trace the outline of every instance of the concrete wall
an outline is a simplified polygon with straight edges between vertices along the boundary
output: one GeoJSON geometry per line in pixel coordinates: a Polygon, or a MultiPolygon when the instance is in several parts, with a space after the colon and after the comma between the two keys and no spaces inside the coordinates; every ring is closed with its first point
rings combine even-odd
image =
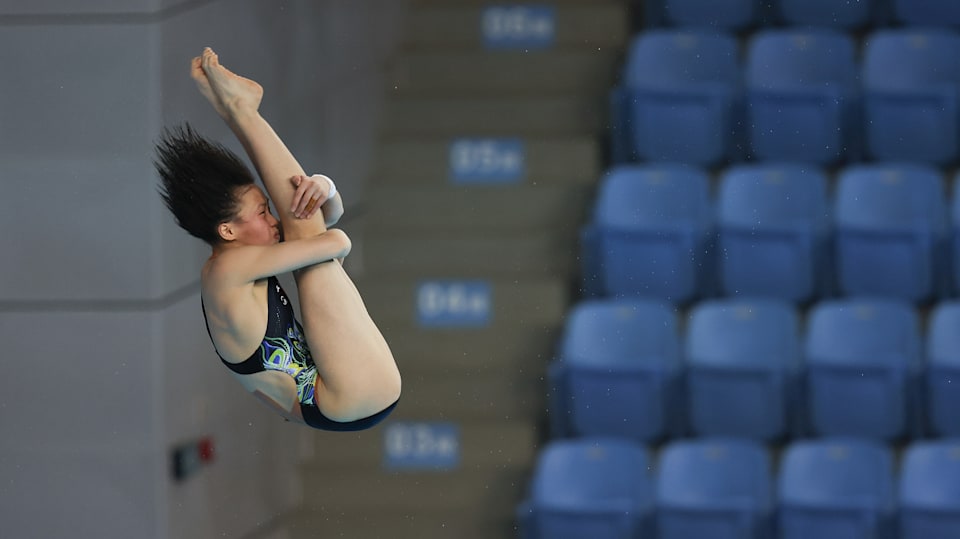
{"type": "Polygon", "coordinates": [[[282,422],[241,390],[219,363],[205,334],[199,307],[198,270],[209,249],[176,228],[156,193],[156,176],[151,166],[152,146],[162,126],[189,120],[202,132],[240,150],[194,88],[187,71],[189,58],[206,45],[214,46],[228,66],[261,82],[266,90],[263,111],[309,170],[334,175],[349,206],[363,199],[364,176],[369,173],[382,88],[381,65],[390,52],[403,3],[386,0],[341,1],[281,0],[8,0],[0,4],[0,176],[0,337],[3,374],[0,378],[0,517],[4,537],[253,537],[305,494],[296,470],[305,431],[282,422]],[[211,435],[218,450],[214,464],[181,484],[172,482],[168,468],[171,445],[211,435]]]}

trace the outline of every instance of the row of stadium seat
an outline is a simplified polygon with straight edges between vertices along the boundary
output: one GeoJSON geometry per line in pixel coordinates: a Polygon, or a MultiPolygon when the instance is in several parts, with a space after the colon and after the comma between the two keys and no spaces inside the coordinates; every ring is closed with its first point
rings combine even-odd
{"type": "Polygon", "coordinates": [[[726,298],[703,302],[692,307],[681,330],[675,310],[660,302],[644,300],[586,300],[575,305],[569,313],[556,357],[549,368],[551,425],[553,437],[612,436],[650,442],[690,435],[701,436],[735,436],[767,441],[807,435],[854,436],[893,441],[904,436],[960,436],[960,301],[937,304],[924,329],[919,314],[911,305],[897,301],[861,298],[828,301],[812,306],[803,325],[799,311],[789,303],[766,299],[726,298]]]}
{"type": "Polygon", "coordinates": [[[911,28],[875,30],[863,42],[862,58],[858,56],[858,41],[848,33],[825,29],[769,29],[751,35],[742,60],[738,41],[733,35],[685,29],[653,30],[638,33],[628,51],[621,82],[610,94],[611,148],[613,162],[644,161],[672,161],[711,165],[753,159],[809,162],[823,165],[868,160],[914,161],[942,165],[954,163],[960,155],[960,33],[952,30],[911,28]]]}
{"type": "Polygon", "coordinates": [[[768,16],[777,23],[855,28],[880,24],[949,25],[960,25],[960,5],[954,0],[709,0],[647,0],[645,12],[648,24],[699,26],[736,30],[771,23],[764,20],[768,16]]]}
{"type": "Polygon", "coordinates": [[[715,294],[775,297],[797,302],[832,296],[873,295],[922,302],[951,295],[951,281],[960,286],[960,263],[952,263],[951,250],[960,255],[960,176],[954,183],[952,202],[948,196],[946,176],[937,167],[888,163],[853,165],[837,172],[833,191],[828,176],[817,166],[769,163],[736,165],[719,173],[715,200],[711,192],[711,177],[703,168],[678,164],[621,165],[610,170],[600,182],[591,220],[581,229],[581,259],[584,290],[588,296],[650,297],[680,303],[715,294]]]}
{"type": "Polygon", "coordinates": [[[786,447],[776,471],[768,450],[752,442],[734,439],[702,439],[672,442],[663,448],[656,463],[644,447],[621,439],[584,439],[552,442],[541,452],[529,489],[529,499],[517,509],[523,539],[642,538],[673,539],[952,539],[960,537],[960,439],[920,442],[908,446],[898,466],[889,447],[862,440],[832,438],[796,442],[786,447]]]}

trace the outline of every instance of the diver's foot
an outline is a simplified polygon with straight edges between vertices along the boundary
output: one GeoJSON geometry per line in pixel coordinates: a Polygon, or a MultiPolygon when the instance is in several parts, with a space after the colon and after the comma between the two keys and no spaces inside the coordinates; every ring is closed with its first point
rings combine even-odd
{"type": "Polygon", "coordinates": [[[258,110],[263,94],[263,87],[254,81],[237,75],[221,65],[217,55],[213,50],[207,47],[199,59],[194,59],[193,75],[201,91],[213,104],[219,114],[224,117],[241,112],[254,112],[258,110]]]}

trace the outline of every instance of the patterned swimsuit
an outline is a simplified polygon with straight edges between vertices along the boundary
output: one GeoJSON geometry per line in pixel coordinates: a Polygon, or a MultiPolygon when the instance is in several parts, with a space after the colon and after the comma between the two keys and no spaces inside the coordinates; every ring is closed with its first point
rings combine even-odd
{"type": "MultiPolygon", "coordinates": [[[[349,422],[340,422],[329,419],[321,413],[314,400],[317,371],[300,323],[296,320],[294,310],[277,278],[272,276],[268,280],[268,318],[266,332],[258,349],[247,359],[240,363],[231,363],[220,357],[222,362],[236,374],[248,375],[269,370],[286,373],[296,381],[298,399],[303,418],[308,425],[321,430],[344,431],[364,430],[377,424],[392,411],[396,403],[382,411],[369,417],[349,422]]],[[[207,322],[208,335],[210,330],[207,322]]],[[[206,323],[205,307],[204,318],[206,323]]]]}

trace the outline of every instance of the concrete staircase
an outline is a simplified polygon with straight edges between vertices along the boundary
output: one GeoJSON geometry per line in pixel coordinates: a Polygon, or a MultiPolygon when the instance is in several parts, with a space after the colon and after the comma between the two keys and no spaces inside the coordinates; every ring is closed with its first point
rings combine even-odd
{"type": "Polygon", "coordinates": [[[315,433],[305,473],[305,505],[285,526],[291,539],[320,537],[375,538],[515,538],[515,508],[522,498],[545,430],[546,400],[545,370],[571,299],[577,268],[576,240],[601,169],[600,131],[604,122],[606,97],[628,36],[627,2],[616,0],[559,0],[544,12],[492,11],[480,0],[411,1],[403,47],[392,66],[379,160],[366,197],[366,211],[352,257],[361,257],[353,276],[369,310],[390,343],[404,378],[403,398],[390,420],[375,429],[359,433],[315,433]],[[504,45],[503,40],[527,39],[548,23],[549,47],[536,42],[504,45]]]}

